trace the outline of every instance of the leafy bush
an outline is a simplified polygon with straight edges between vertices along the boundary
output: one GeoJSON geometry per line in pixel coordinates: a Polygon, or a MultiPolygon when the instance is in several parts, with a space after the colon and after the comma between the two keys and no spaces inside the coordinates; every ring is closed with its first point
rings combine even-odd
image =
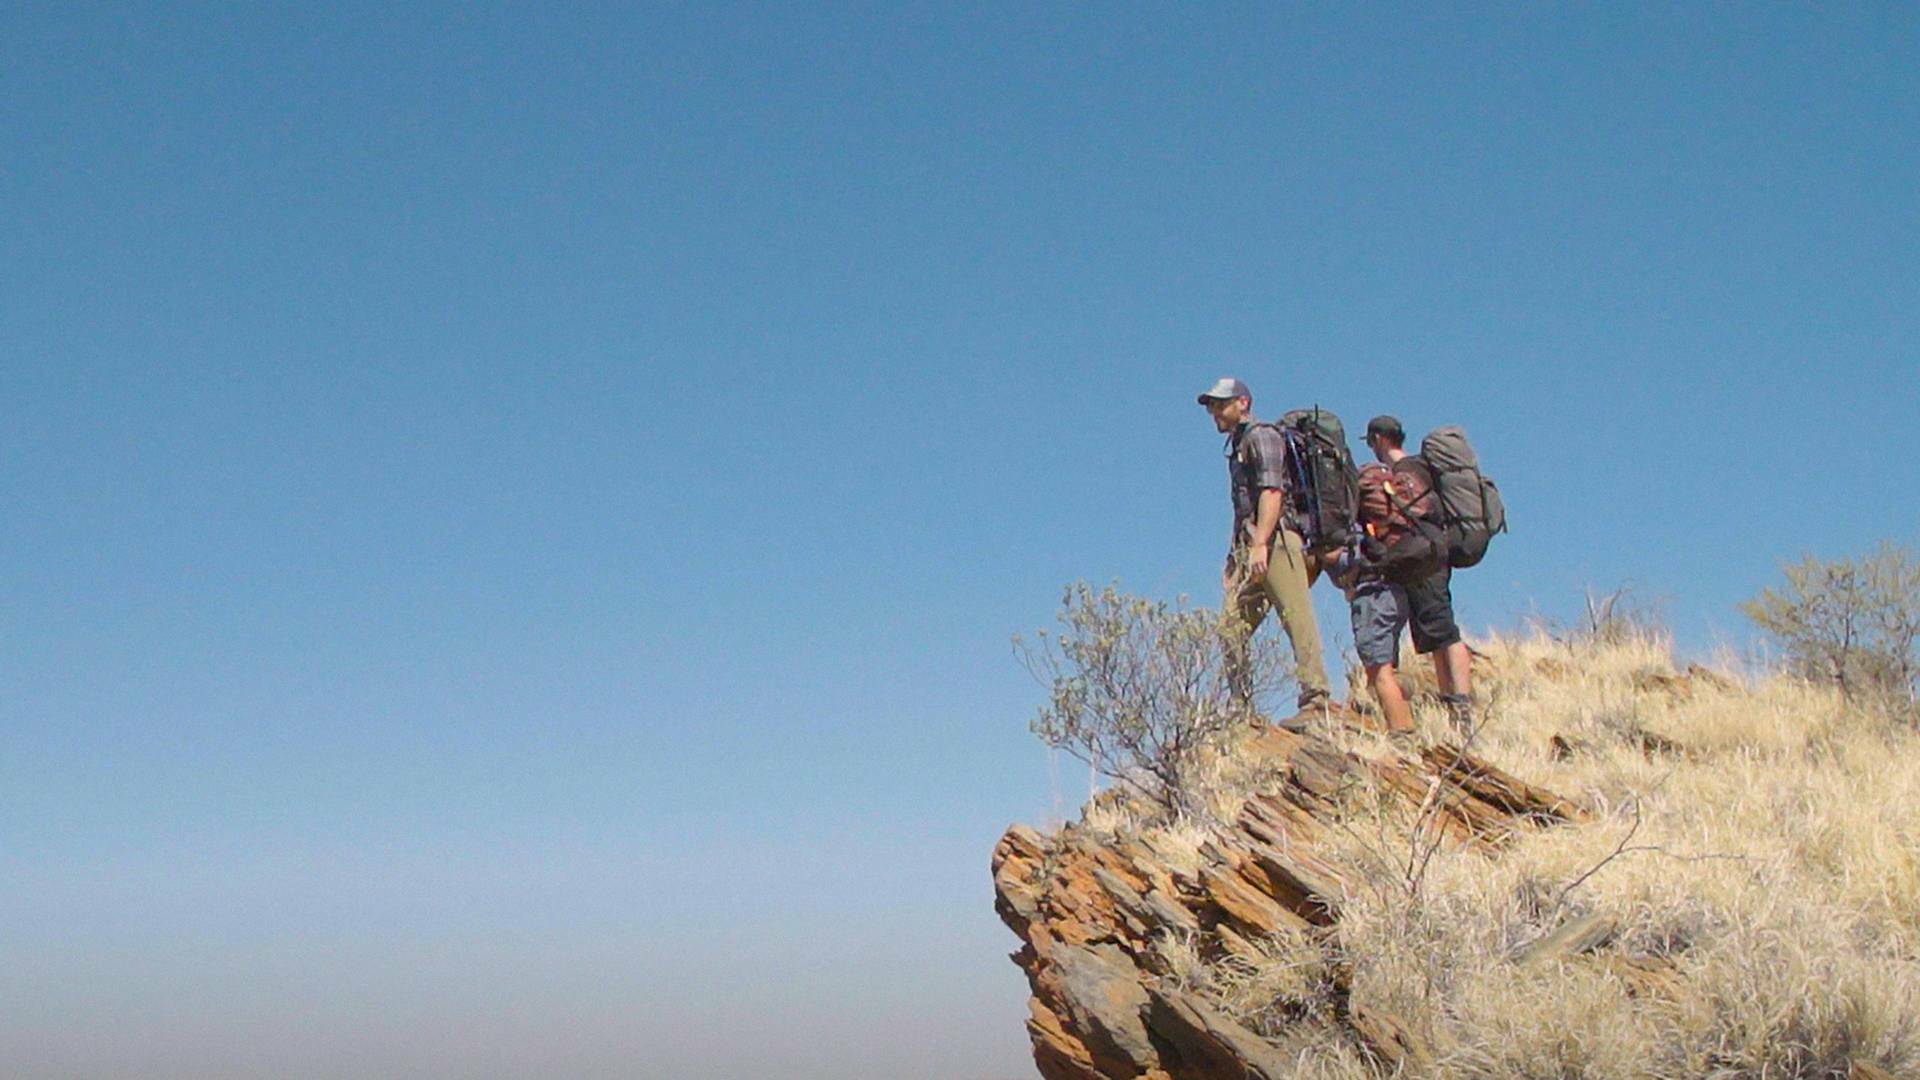
{"type": "Polygon", "coordinates": [[[1041,631],[1037,646],[1015,638],[1016,650],[1034,675],[1051,688],[1050,701],[1040,709],[1031,727],[1042,740],[1179,811],[1198,811],[1194,787],[1198,770],[1226,732],[1251,720],[1258,701],[1284,684],[1277,643],[1270,634],[1245,645],[1253,698],[1235,694],[1234,668],[1244,632],[1236,620],[1215,610],[1156,601],[1077,583],[1065,589],[1057,632],[1041,631]]]}
{"type": "Polygon", "coordinates": [[[1784,567],[1786,585],[1778,590],[1768,588],[1742,606],[1742,611],[1781,646],[1792,672],[1814,681],[1834,684],[1849,701],[1896,707],[1911,713],[1920,685],[1920,554],[1888,541],[1867,557],[1825,563],[1810,556],[1784,567]]]}

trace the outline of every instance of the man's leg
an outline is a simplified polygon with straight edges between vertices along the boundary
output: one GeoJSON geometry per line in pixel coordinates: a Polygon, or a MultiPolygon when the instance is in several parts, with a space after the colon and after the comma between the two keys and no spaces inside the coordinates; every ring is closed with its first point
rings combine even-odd
{"type": "Polygon", "coordinates": [[[1355,649],[1365,670],[1369,686],[1380,706],[1389,734],[1410,734],[1416,730],[1409,705],[1397,678],[1400,638],[1408,622],[1408,601],[1403,587],[1380,581],[1357,584],[1350,596],[1350,610],[1355,649]]]}
{"type": "Polygon", "coordinates": [[[1277,611],[1293,649],[1300,708],[1324,704],[1330,700],[1330,692],[1319,631],[1310,596],[1306,564],[1301,537],[1292,530],[1283,528],[1277,531],[1265,581],[1265,590],[1277,611]]]}
{"type": "Polygon", "coordinates": [[[1230,692],[1236,705],[1252,716],[1254,705],[1254,690],[1250,656],[1251,638],[1265,618],[1270,605],[1264,583],[1251,581],[1241,566],[1234,572],[1222,607],[1226,614],[1226,675],[1230,692]]]}
{"type": "Polygon", "coordinates": [[[1416,652],[1431,655],[1441,698],[1449,710],[1449,718],[1455,728],[1463,734],[1470,732],[1474,724],[1470,687],[1470,653],[1460,636],[1453,611],[1450,587],[1451,568],[1443,568],[1431,578],[1407,588],[1412,634],[1416,652]]]}
{"type": "Polygon", "coordinates": [[[1366,674],[1373,693],[1380,706],[1389,732],[1394,733],[1415,731],[1415,726],[1409,704],[1398,681],[1395,666],[1390,664],[1366,665],[1366,674]]]}
{"type": "Polygon", "coordinates": [[[1456,641],[1435,651],[1433,655],[1437,682],[1442,693],[1471,698],[1471,652],[1463,641],[1456,641]]]}

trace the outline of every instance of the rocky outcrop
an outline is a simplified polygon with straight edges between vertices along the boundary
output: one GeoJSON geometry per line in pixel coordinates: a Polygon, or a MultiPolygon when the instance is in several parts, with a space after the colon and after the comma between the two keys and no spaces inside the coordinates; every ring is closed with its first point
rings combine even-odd
{"type": "MultiPolygon", "coordinates": [[[[1204,954],[1254,953],[1260,940],[1284,933],[1335,934],[1350,883],[1332,855],[1342,800],[1362,786],[1376,798],[1404,800],[1437,839],[1496,846],[1516,831],[1582,818],[1584,811],[1571,801],[1523,782],[1452,746],[1433,746],[1416,755],[1360,756],[1314,738],[1269,729],[1236,751],[1270,764],[1271,781],[1242,803],[1235,819],[1190,850],[1162,832],[1108,835],[1074,825],[1047,836],[1020,825],[1006,831],[992,859],[998,915],[1023,943],[1012,956],[1031,986],[1028,1027],[1039,1072],[1049,1080],[1279,1078],[1292,1071],[1270,1037],[1232,1018],[1170,977],[1155,938],[1184,935],[1204,954]]],[[[1400,1018],[1371,1010],[1348,993],[1343,972],[1331,972],[1335,1017],[1363,1053],[1386,1070],[1425,1061],[1430,1053],[1400,1018]]]]}

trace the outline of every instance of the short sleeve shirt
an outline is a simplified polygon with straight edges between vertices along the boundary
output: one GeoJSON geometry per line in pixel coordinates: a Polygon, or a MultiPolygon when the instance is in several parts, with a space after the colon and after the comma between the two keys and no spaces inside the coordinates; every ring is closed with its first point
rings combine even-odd
{"type": "Polygon", "coordinates": [[[1267,424],[1246,422],[1236,431],[1227,444],[1227,458],[1234,515],[1234,543],[1241,543],[1247,525],[1257,514],[1259,492],[1264,489],[1287,490],[1285,465],[1287,449],[1285,439],[1278,430],[1267,424]]]}

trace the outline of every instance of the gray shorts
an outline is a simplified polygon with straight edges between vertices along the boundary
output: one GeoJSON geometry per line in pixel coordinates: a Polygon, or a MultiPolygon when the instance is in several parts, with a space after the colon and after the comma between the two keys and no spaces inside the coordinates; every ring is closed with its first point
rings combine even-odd
{"type": "Polygon", "coordinates": [[[1369,667],[1398,664],[1400,636],[1408,623],[1409,609],[1406,593],[1401,586],[1382,581],[1367,581],[1356,586],[1350,600],[1350,615],[1356,650],[1363,664],[1369,667]]]}

